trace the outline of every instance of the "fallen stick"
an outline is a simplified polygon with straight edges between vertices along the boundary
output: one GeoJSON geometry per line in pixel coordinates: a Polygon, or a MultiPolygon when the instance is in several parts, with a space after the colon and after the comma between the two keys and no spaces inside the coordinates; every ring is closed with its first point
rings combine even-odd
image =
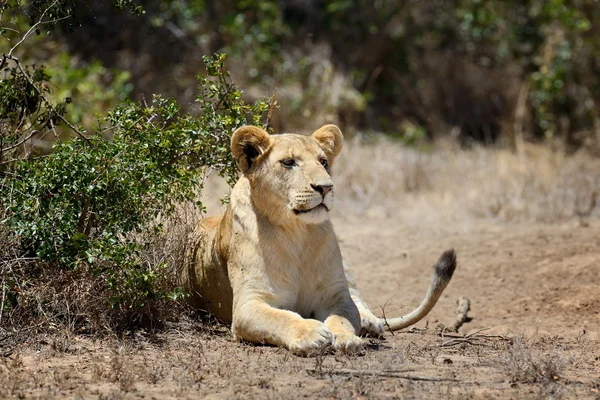
{"type": "MultiPolygon", "coordinates": [[[[459,381],[455,379],[445,378],[428,377],[405,375],[389,371],[371,371],[365,370],[343,369],[338,369],[325,371],[313,369],[307,369],[308,374],[337,375],[347,375],[360,377],[361,376],[372,376],[385,377],[417,381],[442,382],[448,381],[455,382],[459,381]]],[[[408,372],[412,370],[407,370],[404,372],[408,372]]]]}
{"type": "Polygon", "coordinates": [[[462,344],[465,343],[473,345],[476,344],[467,338],[454,338],[452,339],[447,341],[441,344],[440,347],[449,347],[462,344]]]}
{"type": "Polygon", "coordinates": [[[490,329],[489,327],[485,327],[483,328],[477,329],[473,331],[471,331],[466,334],[465,333],[465,337],[471,337],[477,335],[478,335],[482,332],[490,329]]]}
{"type": "Polygon", "coordinates": [[[453,332],[457,332],[462,325],[469,320],[468,313],[470,309],[470,300],[462,296],[458,299],[457,304],[456,315],[456,319],[453,324],[448,327],[447,329],[453,332]]]}

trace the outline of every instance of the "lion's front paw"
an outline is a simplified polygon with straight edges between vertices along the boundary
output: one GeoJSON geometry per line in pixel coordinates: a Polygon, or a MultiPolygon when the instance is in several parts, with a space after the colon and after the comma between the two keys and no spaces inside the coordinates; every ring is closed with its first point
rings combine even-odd
{"type": "Polygon", "coordinates": [[[336,351],[342,351],[346,353],[356,354],[362,351],[364,346],[363,342],[360,337],[353,334],[339,334],[335,335],[333,344],[336,351]]]}
{"type": "Polygon", "coordinates": [[[384,331],[384,326],[381,319],[378,318],[369,311],[368,310],[362,311],[362,309],[360,313],[361,319],[361,326],[360,335],[364,336],[368,335],[369,336],[378,338],[382,336],[384,331]]]}
{"type": "Polygon", "coordinates": [[[297,331],[288,347],[294,354],[308,356],[317,354],[326,347],[332,344],[333,338],[331,331],[320,321],[305,320],[302,325],[297,327],[296,331],[297,331]]]}

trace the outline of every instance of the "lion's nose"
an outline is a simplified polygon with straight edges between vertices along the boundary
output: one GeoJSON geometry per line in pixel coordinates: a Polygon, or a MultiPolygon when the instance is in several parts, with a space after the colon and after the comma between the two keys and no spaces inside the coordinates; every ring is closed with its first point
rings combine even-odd
{"type": "Polygon", "coordinates": [[[312,185],[311,183],[311,186],[314,190],[318,192],[323,196],[325,196],[333,187],[333,185],[312,185]]]}

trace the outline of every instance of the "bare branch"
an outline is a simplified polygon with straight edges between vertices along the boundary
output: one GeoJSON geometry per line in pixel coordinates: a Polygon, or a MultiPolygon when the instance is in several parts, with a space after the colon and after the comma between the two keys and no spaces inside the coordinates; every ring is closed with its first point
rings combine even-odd
{"type": "Polygon", "coordinates": [[[55,110],[51,103],[46,97],[43,93],[33,81],[31,77],[27,73],[24,69],[19,59],[13,56],[5,55],[4,57],[14,62],[22,75],[25,77],[29,84],[33,86],[33,87],[49,109],[60,119],[73,131],[90,145],[90,140],[80,131],[74,126],[63,116],[55,110]]]}
{"type": "Polygon", "coordinates": [[[56,139],[58,140],[59,138],[59,136],[56,131],[54,124],[54,123],[51,118],[49,121],[51,127],[51,131],[52,131],[55,138],[56,139]]]}
{"type": "Polygon", "coordinates": [[[47,21],[42,21],[48,11],[55,6],[59,2],[56,0],[41,14],[39,21],[32,25],[28,31],[23,36],[10,50],[7,56],[10,58],[14,50],[21,44],[36,30],[38,26],[43,24],[57,22],[66,19],[70,18],[70,16],[64,17],[58,19],[47,21]]]}
{"type": "Polygon", "coordinates": [[[272,119],[273,112],[275,108],[277,103],[276,96],[277,92],[277,88],[275,88],[275,89],[271,98],[270,97],[270,102],[268,111],[267,118],[265,125],[264,124],[263,129],[268,129],[272,119]]]}
{"type": "Polygon", "coordinates": [[[0,153],[4,153],[8,151],[12,150],[18,147],[24,143],[28,140],[32,138],[32,136],[39,132],[38,130],[34,129],[33,129],[30,134],[15,144],[11,146],[1,149],[0,153]]]}
{"type": "MultiPolygon", "coordinates": [[[[10,50],[7,54],[2,54],[2,59],[0,63],[0,68],[4,67],[7,61],[9,60],[15,63],[20,73],[24,76],[27,81],[36,91],[51,112],[64,122],[67,126],[79,136],[84,139],[89,143],[89,139],[59,113],[55,109],[39,87],[33,82],[33,80],[25,70],[22,65],[19,59],[13,56],[15,49],[20,45],[41,25],[56,22],[70,18],[70,16],[63,17],[57,19],[44,21],[44,19],[49,10],[53,8],[57,4],[59,0],[55,0],[50,6],[43,11],[38,21],[29,28],[29,29],[15,45],[10,50]]],[[[0,154],[7,152],[18,147],[34,136],[38,131],[33,129],[31,133],[17,143],[6,148],[0,150],[0,154]]],[[[52,131],[56,134],[52,120],[51,122],[52,131]]],[[[6,162],[2,162],[4,165],[6,162]]]]}
{"type": "Polygon", "coordinates": [[[5,26],[4,26],[1,28],[7,31],[15,32],[16,33],[20,33],[20,31],[16,29],[7,27],[5,26]]]}
{"type": "Polygon", "coordinates": [[[2,298],[0,302],[0,326],[2,325],[2,321],[4,306],[5,302],[6,286],[4,277],[3,276],[2,285],[2,298]]]}
{"type": "Polygon", "coordinates": [[[391,334],[393,337],[394,335],[394,333],[390,326],[386,317],[385,310],[386,307],[391,300],[392,300],[393,296],[392,296],[385,302],[383,306],[380,306],[380,307],[382,314],[382,318],[388,330],[391,334]]]}

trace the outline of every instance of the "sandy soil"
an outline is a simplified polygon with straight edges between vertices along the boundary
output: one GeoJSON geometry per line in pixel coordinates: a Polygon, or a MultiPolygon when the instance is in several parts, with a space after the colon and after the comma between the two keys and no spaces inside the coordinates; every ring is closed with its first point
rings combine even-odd
{"type": "Polygon", "coordinates": [[[401,216],[383,210],[369,209],[367,224],[364,216],[338,211],[334,221],[344,254],[367,301],[379,316],[404,313],[417,305],[425,293],[435,260],[444,249],[454,247],[460,262],[450,286],[428,318],[417,325],[417,331],[388,334],[381,340],[370,340],[364,355],[355,356],[328,354],[314,358],[298,358],[281,349],[240,344],[232,341],[226,326],[195,322],[179,323],[156,335],[136,334],[134,338],[97,340],[60,332],[44,337],[36,337],[18,348],[6,349],[0,360],[0,398],[153,398],[463,398],[600,398],[600,221],[575,221],[562,224],[511,224],[493,220],[463,220],[451,216],[430,218],[406,209],[401,216]],[[466,295],[471,301],[470,321],[459,330],[462,335],[485,330],[459,339],[439,334],[436,326],[453,322],[457,297],[466,295]]]}

